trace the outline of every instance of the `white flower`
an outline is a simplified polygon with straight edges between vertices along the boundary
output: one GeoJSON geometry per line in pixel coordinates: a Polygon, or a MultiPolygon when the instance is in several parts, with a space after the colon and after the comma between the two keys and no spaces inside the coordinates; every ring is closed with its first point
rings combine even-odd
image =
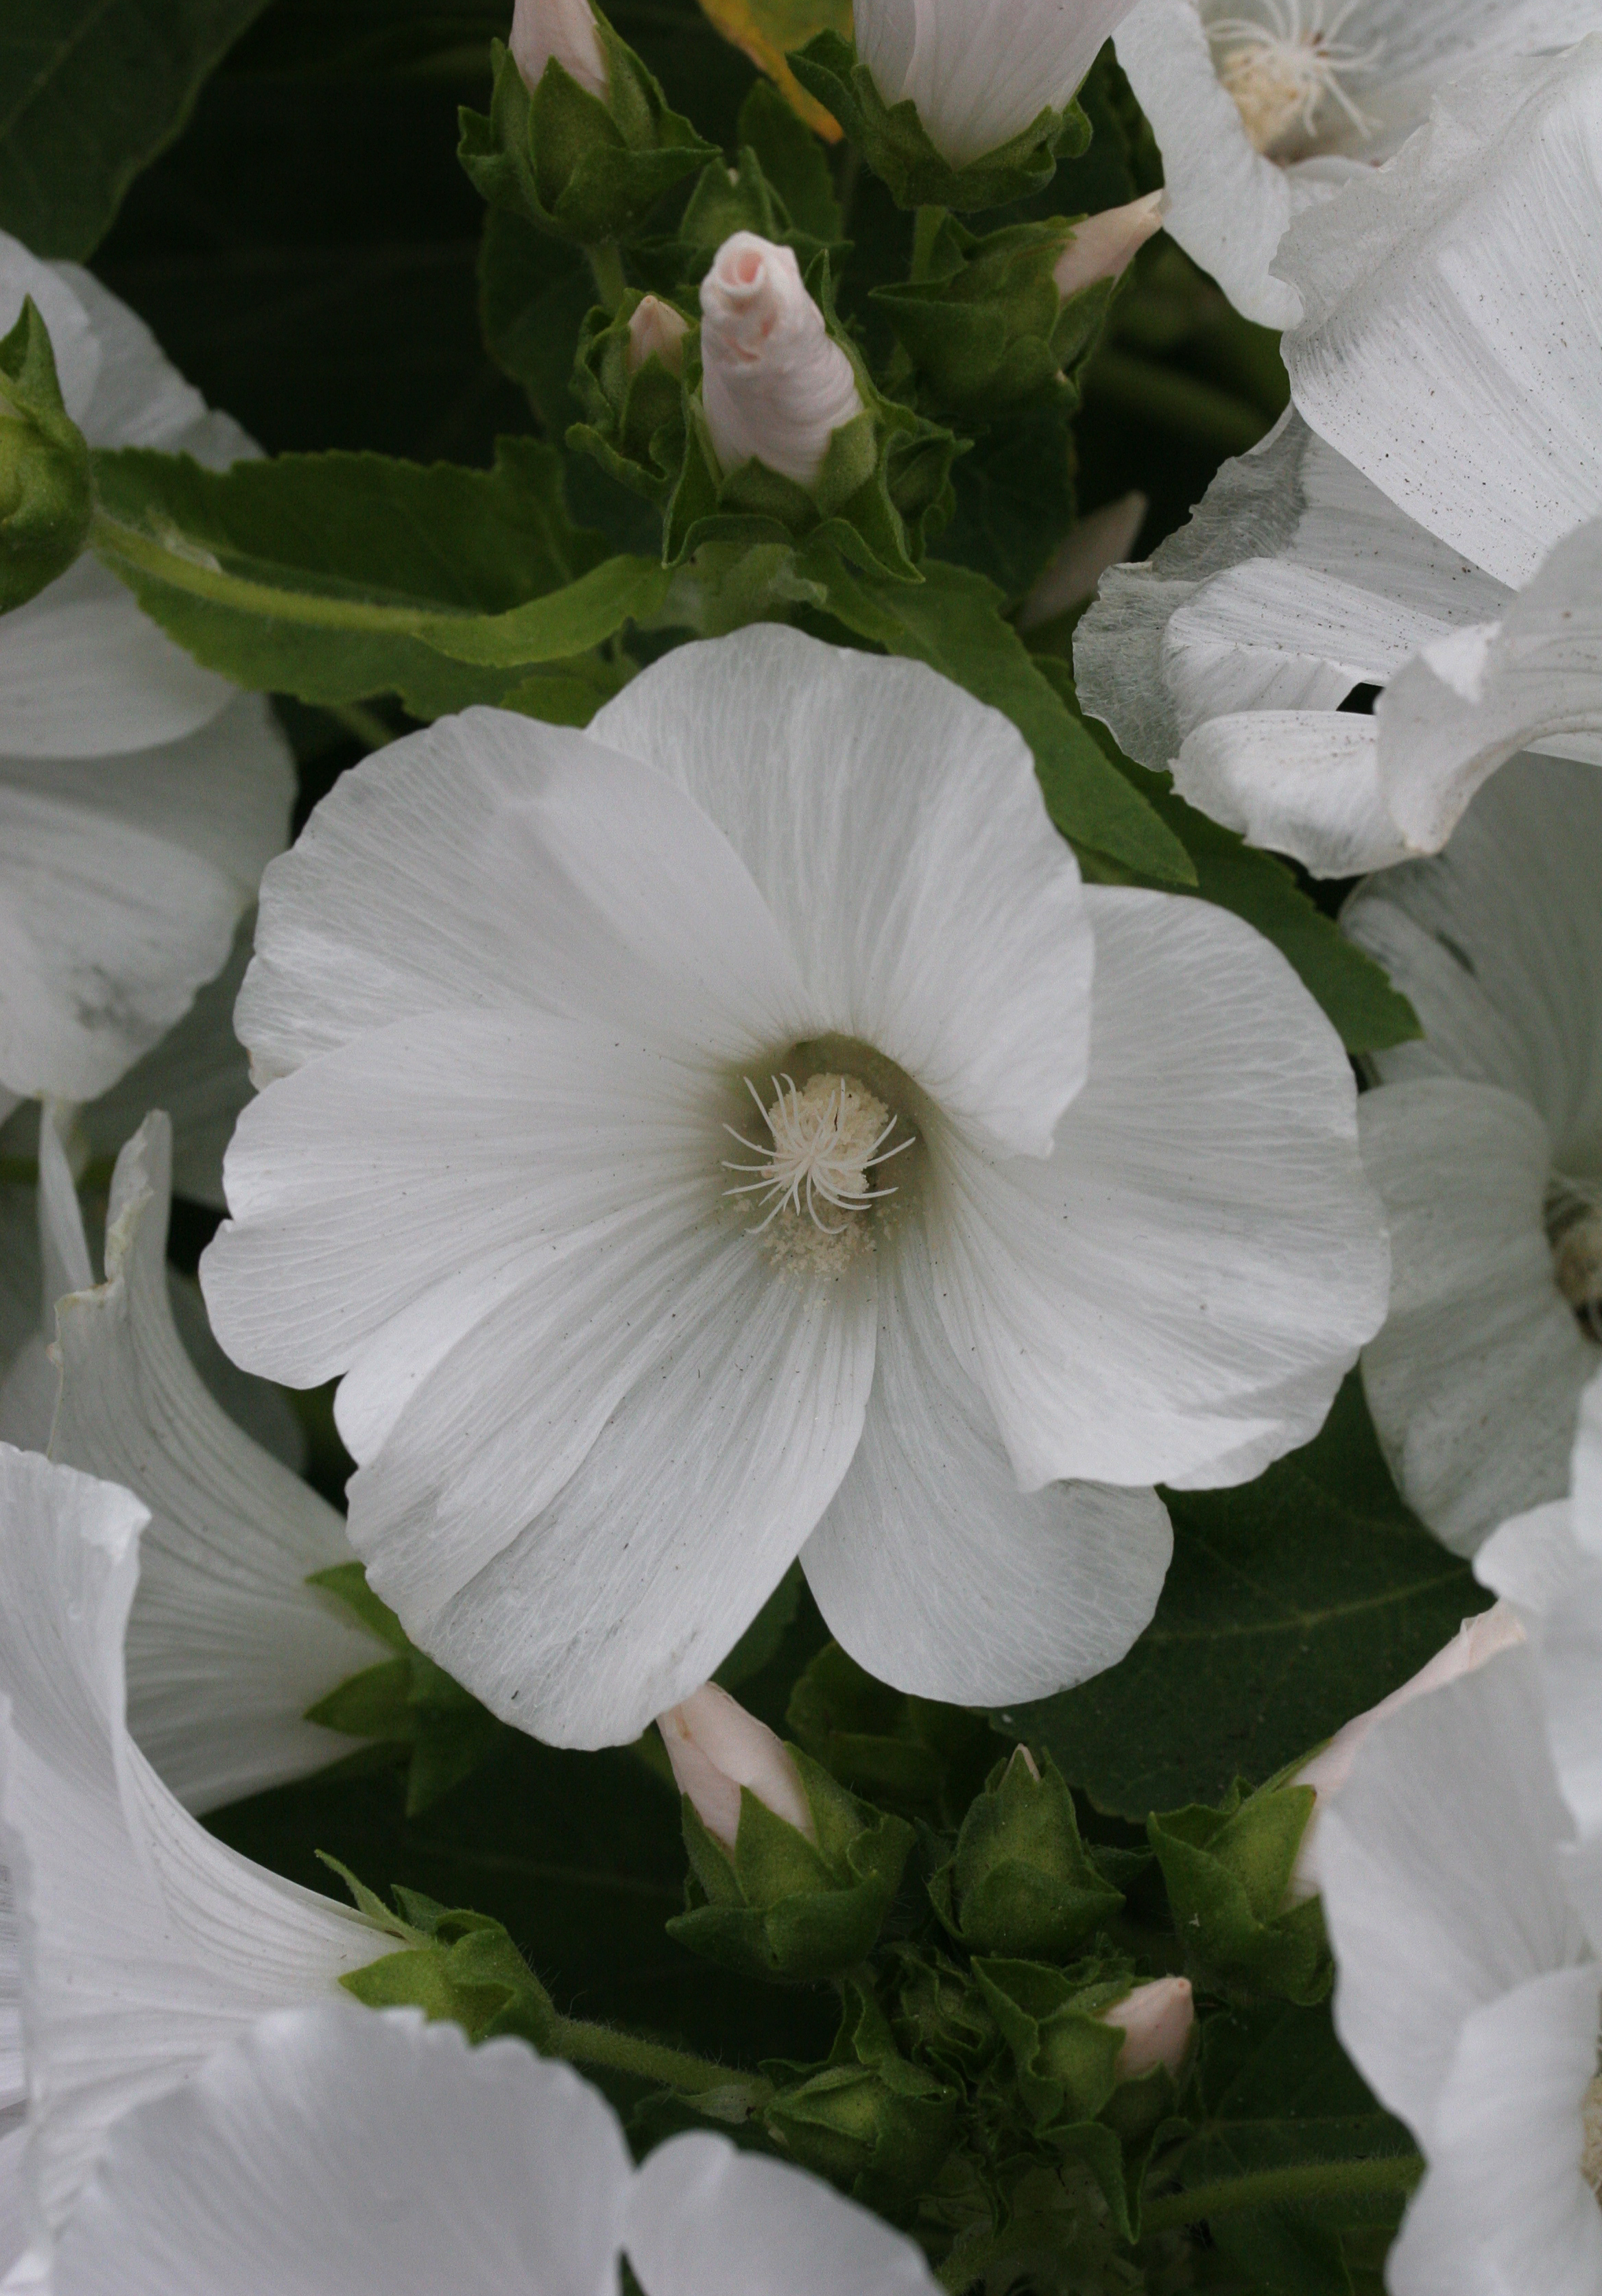
{"type": "Polygon", "coordinates": [[[1384,1453],[1409,1502],[1447,1544],[1466,1554],[1508,1516],[1565,1493],[1577,1398],[1602,1359],[1602,919],[1595,892],[1602,856],[1602,774],[1563,760],[1519,759],[1483,789],[1441,857],[1390,871],[1358,891],[1344,914],[1345,931],[1384,966],[1419,1013],[1425,1037],[1374,1057],[1383,1085],[1359,1103],[1364,1160],[1389,1214],[1394,1268],[1389,1318],[1363,1352],[1364,1383],[1384,1453]]]}
{"type": "Polygon", "coordinates": [[[28,2170],[35,2243],[45,2246],[65,2216],[109,2129],[129,2107],[173,2087],[265,2011],[322,1999],[345,1973],[380,1957],[390,1941],[362,1917],[256,1866],[208,1835],[167,1790],[127,1733],[122,1640],[138,1571],[138,1537],[147,1512],[128,1492],[0,1445],[0,1837],[15,1890],[21,1939],[21,2005],[29,2108],[28,2170]]]}
{"type": "Polygon", "coordinates": [[[855,0],[851,20],[857,51],[887,105],[910,98],[932,145],[954,168],[980,159],[1031,127],[1044,111],[1061,111],[1072,99],[1107,37],[1131,5],[1131,0],[855,0]]]}
{"type": "Polygon", "coordinates": [[[683,361],[683,340],[690,324],[674,306],[651,292],[642,297],[629,318],[625,361],[627,371],[632,375],[654,356],[675,375],[681,372],[683,361]]]}
{"type": "Polygon", "coordinates": [[[1236,919],[1198,902],[1081,884],[1014,727],[930,671],[763,627],[672,652],[578,734],[489,710],[440,723],[348,773],[268,879],[239,1023],[265,1091],[240,1121],[226,1169],[232,1218],[209,1250],[202,1277],[217,1333],[238,1361],[297,1385],[343,1375],[336,1414],[360,1471],[350,1486],[352,1542],[414,1638],[501,1716],[563,1743],[625,1740],[710,1677],[798,1552],[832,1631],[881,1680],[957,1703],[1042,1693],[1112,1663],[1150,1617],[1171,1546],[1152,1482],[1245,1481],[1319,1425],[1343,1366],[1383,1315],[1387,1254],[1357,1156],[1351,1076],[1335,1036],[1277,954],[1236,919]]]}
{"type": "Polygon", "coordinates": [[[588,0],[515,0],[508,47],[522,78],[530,91],[537,88],[548,63],[554,59],[583,88],[604,102],[611,93],[609,70],[588,0]]]}
{"type": "MultiPolygon", "coordinates": [[[[1276,328],[1295,324],[1300,306],[1295,289],[1269,270],[1293,216],[1327,202],[1393,152],[1427,115],[1432,97],[1445,82],[1485,62],[1559,47],[1593,29],[1592,0],[1141,0],[1115,32],[1118,57],[1160,144],[1170,203],[1165,227],[1247,317],[1276,328]]],[[[1329,227],[1357,232],[1337,203],[1329,227]]]]}
{"type": "Polygon", "coordinates": [[[1142,246],[1162,227],[1166,195],[1159,191],[1089,217],[1075,225],[1071,238],[1053,270],[1054,282],[1064,301],[1097,282],[1119,278],[1142,246]]]}
{"type": "Polygon", "coordinates": [[[415,2011],[368,2012],[334,2005],[270,2015],[211,2060],[186,2087],[127,2117],[60,2242],[49,2296],[238,2296],[247,2289],[303,2296],[595,2296],[617,2287],[621,2251],[644,2296],[938,2296],[938,2285],[913,2243],[811,2176],[702,2131],[670,2138],[635,2169],[612,2107],[575,2072],[506,2038],[471,2049],[456,2026],[424,2023],[415,2011]]]}
{"type": "Polygon", "coordinates": [[[822,312],[805,289],[793,251],[743,231],[725,241],[701,286],[702,398],[711,445],[725,475],[753,459],[807,487],[818,476],[832,433],[863,413],[854,370],[843,348],[829,336],[822,312]]]}
{"type": "MultiPolygon", "coordinates": [[[[90,556],[0,623],[0,1117],[21,1097],[48,1095],[86,1102],[103,1091],[184,1014],[199,986],[221,968],[266,860],[284,844],[295,783],[289,751],[266,703],[197,666],[142,614],[130,594],[90,556]]],[[[45,266],[0,234],[0,328],[7,328],[29,293],[52,330],[66,406],[94,447],[141,445],[188,452],[218,467],[252,449],[237,426],[213,414],[165,361],[140,321],[75,265],[45,266]]]]}
{"type": "Polygon", "coordinates": [[[799,1772],[782,1740],[716,1685],[709,1682],[685,1702],[658,1718],[659,1728],[679,1792],[689,1799],[706,1830],[732,1849],[738,1832],[742,1789],[750,1790],[768,1810],[816,1841],[816,1829],[799,1772]]]}
{"type": "Polygon", "coordinates": [[[1102,2021],[1117,2026],[1128,2036],[1114,2066],[1114,2078],[1119,2080],[1138,2079],[1161,2065],[1178,2077],[1189,2054],[1195,2026],[1193,1988],[1187,1978],[1170,1976],[1138,1986],[1121,2000],[1100,2013],[1102,2021]]]}

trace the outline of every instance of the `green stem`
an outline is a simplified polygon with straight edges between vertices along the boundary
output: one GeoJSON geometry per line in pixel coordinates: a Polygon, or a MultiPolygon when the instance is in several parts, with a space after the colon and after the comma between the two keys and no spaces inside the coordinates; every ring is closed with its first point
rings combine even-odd
{"type": "Polygon", "coordinates": [[[398,737],[376,712],[360,703],[326,705],[329,714],[370,752],[387,745],[398,737]]]}
{"type": "Polygon", "coordinates": [[[1278,2205],[1410,2193],[1425,2166],[1420,2155],[1408,2153],[1361,2160],[1309,2163],[1253,2172],[1197,2186],[1144,2204],[1141,2216],[1141,2234],[1180,2228],[1220,2215],[1278,2205]]]}
{"type": "Polygon", "coordinates": [[[609,314],[616,315],[628,286],[620,250],[615,242],[606,242],[588,245],[584,249],[592,270],[600,299],[609,314]]]}
{"type": "Polygon", "coordinates": [[[754,2112],[774,2094],[772,2083],[760,2075],[748,2075],[706,2059],[637,2037],[618,2029],[561,2016],[541,2037],[541,2050],[578,2063],[592,2063],[629,2073],[689,2095],[736,2087],[744,2091],[754,2112]]]}
{"type": "Polygon", "coordinates": [[[915,283],[924,283],[932,276],[931,267],[935,240],[947,217],[947,209],[939,206],[921,206],[916,210],[913,249],[909,275],[910,281],[915,283]]]}
{"type": "Polygon", "coordinates": [[[283,621],[340,631],[413,636],[447,618],[424,609],[386,605],[366,600],[277,587],[227,572],[209,555],[186,544],[167,543],[96,512],[90,536],[91,544],[114,559],[160,579],[165,585],[214,603],[283,621]]]}

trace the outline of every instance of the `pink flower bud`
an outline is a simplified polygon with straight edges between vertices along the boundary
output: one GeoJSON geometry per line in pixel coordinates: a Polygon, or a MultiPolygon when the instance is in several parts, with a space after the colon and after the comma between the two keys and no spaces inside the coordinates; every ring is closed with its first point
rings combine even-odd
{"type": "Polygon", "coordinates": [[[748,1788],[767,1808],[816,1843],[816,1831],[799,1772],[780,1739],[719,1687],[709,1682],[681,1704],[658,1717],[658,1725],[678,1788],[691,1801],[707,1832],[732,1850],[739,1824],[742,1787],[748,1788]]]}
{"type": "Polygon", "coordinates": [[[1486,1611],[1465,1621],[1457,1635],[1410,1679],[1378,1704],[1351,1720],[1298,1772],[1291,1784],[1312,1786],[1319,1798],[1302,1842],[1287,1892],[1287,1902],[1294,1905],[1317,1894],[1320,1889],[1316,1845],[1319,1808],[1348,1780],[1362,1742],[1381,1718],[1414,1699],[1475,1670],[1500,1652],[1526,1639],[1518,1616],[1509,1603],[1499,1601],[1486,1611]]]}
{"type": "Polygon", "coordinates": [[[1161,2064],[1177,2078],[1188,2053],[1195,2021],[1192,1988],[1188,1980],[1172,1975],[1138,1987],[1121,2001],[1100,2013],[1103,2022],[1121,2028],[1127,2037],[1115,2064],[1114,2076],[1120,2081],[1138,2079],[1161,2064]]]}
{"type": "Polygon", "coordinates": [[[1109,567],[1128,561],[1150,505],[1145,494],[1133,492],[1089,513],[1072,529],[1025,600],[1016,618],[1019,628],[1025,630],[1044,625],[1095,596],[1101,576],[1109,567]]]}
{"type": "Polygon", "coordinates": [[[725,475],[752,459],[806,487],[816,480],[832,433],[864,411],[850,360],[827,333],[822,313],[805,290],[793,251],[743,231],[725,242],[701,287],[703,406],[713,449],[725,475]]]}
{"type": "Polygon", "coordinates": [[[676,376],[682,372],[683,358],[682,343],[690,324],[670,305],[653,294],[645,295],[629,319],[624,366],[632,376],[654,355],[676,376]]]}
{"type": "Polygon", "coordinates": [[[1166,193],[1157,191],[1123,206],[1090,217],[1073,227],[1073,235],[1054,268],[1054,281],[1064,301],[1097,281],[1119,277],[1142,245],[1161,228],[1166,193]]]}
{"type": "Polygon", "coordinates": [[[521,77],[531,93],[538,86],[548,63],[554,57],[579,86],[605,102],[610,94],[609,70],[588,0],[516,0],[508,45],[521,77]]]}

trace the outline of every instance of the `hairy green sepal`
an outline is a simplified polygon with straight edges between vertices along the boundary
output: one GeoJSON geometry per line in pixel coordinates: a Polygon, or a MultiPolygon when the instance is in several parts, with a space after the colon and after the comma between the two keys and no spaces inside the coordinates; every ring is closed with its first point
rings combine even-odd
{"type": "Polygon", "coordinates": [[[0,342],[0,612],[9,611],[35,595],[74,563],[86,542],[94,505],[88,447],[64,408],[49,333],[32,298],[27,298],[15,324],[0,342]]]}
{"type": "Polygon", "coordinates": [[[1121,1908],[1123,1897],[1099,1872],[1080,1840],[1071,1793],[1048,1754],[1039,1773],[1021,1748],[1005,1766],[998,1767],[964,1818],[953,1857],[929,1879],[929,1894],[940,1918],[951,1935],[973,1953],[1064,1959],[1121,1908]]]}
{"type": "Polygon", "coordinates": [[[792,2157],[883,2214],[899,2216],[933,2183],[954,2139],[960,2092],[902,2056],[879,2003],[864,1985],[850,1979],[842,1984],[843,2014],[828,2066],[776,2095],[763,2116],[769,2135],[792,2157]]]}
{"type": "Polygon", "coordinates": [[[1220,1807],[1191,1806],[1148,1817],[1147,1833],[1163,1874],[1176,1929],[1191,1974],[1198,1984],[1236,2001],[1271,1995],[1304,2006],[1318,2003],[1329,1991],[1333,1972],[1320,1904],[1315,1897],[1287,1906],[1286,1896],[1297,1855],[1317,1800],[1312,1788],[1275,1781],[1252,1793],[1237,1781],[1220,1807]]]}

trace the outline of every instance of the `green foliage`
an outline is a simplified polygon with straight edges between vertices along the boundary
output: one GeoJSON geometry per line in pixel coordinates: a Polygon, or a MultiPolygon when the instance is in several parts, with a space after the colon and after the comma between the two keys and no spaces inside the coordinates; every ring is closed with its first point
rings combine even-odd
{"type": "Polygon", "coordinates": [[[910,100],[886,106],[867,69],[857,62],[853,49],[836,33],[825,30],[787,60],[801,85],[840,122],[850,140],[903,207],[940,206],[959,212],[998,207],[1031,197],[1049,184],[1058,153],[1075,157],[1089,143],[1090,126],[1076,102],[1059,112],[1045,108],[1029,127],[975,162],[956,169],[934,149],[910,100]]]}
{"type": "Polygon", "coordinates": [[[1064,1959],[1123,1906],[1121,1893],[1108,1882],[1081,1843],[1072,1797],[1049,1755],[1039,1770],[1021,1747],[973,1801],[963,1821],[952,1857],[929,1879],[930,1897],[945,1927],[971,1952],[1064,1959]]]}
{"type": "Polygon", "coordinates": [[[41,255],[86,258],[105,232],[131,182],[181,127],[204,78],[261,9],[265,0],[19,0],[0,20],[0,226],[41,255]]]}
{"type": "Polygon", "coordinates": [[[1067,1778],[1103,1807],[1141,1823],[1153,1808],[1220,1800],[1237,1773],[1264,1782],[1414,1674],[1487,1599],[1466,1564],[1442,1549],[1398,1498],[1376,1439],[1357,1374],[1350,1374],[1319,1436],[1241,1490],[1164,1494],[1175,1525],[1175,1556],[1153,1622],[1119,1667],[1050,1701],[1006,1710],[997,1718],[1010,1733],[1052,1751],[1067,1778]]]}
{"type": "Polygon", "coordinates": [[[872,299],[884,309],[905,352],[941,404],[990,418],[1062,385],[1097,341],[1114,290],[1113,280],[1098,281],[1064,300],[1053,272],[1074,239],[1072,223],[1062,217],[1012,226],[979,239],[947,216],[918,251],[920,259],[911,281],[874,289],[872,299]]]}
{"type": "Polygon", "coordinates": [[[887,2215],[903,2218],[915,2198],[935,2180],[955,2136],[959,2093],[902,2055],[875,1996],[851,1979],[841,1987],[845,2009],[828,2066],[792,2087],[784,2087],[766,2110],[766,2127],[784,2152],[887,2215]]]}
{"type": "Polygon", "coordinates": [[[834,1643],[830,1643],[804,1668],[790,1697],[787,1721],[794,1739],[816,1761],[857,1792],[909,1816],[953,1824],[994,1760],[994,1740],[979,1718],[891,1690],[871,1677],[834,1643]]]}
{"type": "Polygon", "coordinates": [[[73,564],[85,545],[92,519],[93,497],[88,448],[63,406],[49,332],[32,299],[27,298],[14,326],[0,342],[0,614],[23,603],[73,564]]]}
{"type": "Polygon", "coordinates": [[[1196,1984],[1231,1999],[1270,1996],[1310,2006],[1328,1993],[1333,1973],[1319,1899],[1291,1900],[1290,1890],[1297,1854],[1315,1806],[1313,1789],[1293,1784],[1276,1784],[1250,1794],[1237,1784],[1217,1808],[1195,1805],[1147,1817],[1147,1832],[1162,1870],[1187,1967],[1196,1984]]]}

